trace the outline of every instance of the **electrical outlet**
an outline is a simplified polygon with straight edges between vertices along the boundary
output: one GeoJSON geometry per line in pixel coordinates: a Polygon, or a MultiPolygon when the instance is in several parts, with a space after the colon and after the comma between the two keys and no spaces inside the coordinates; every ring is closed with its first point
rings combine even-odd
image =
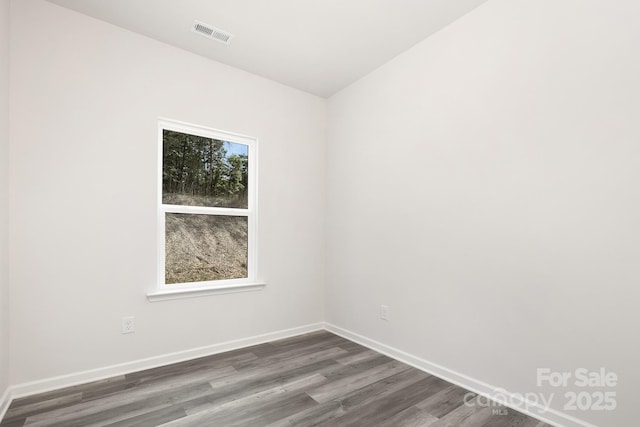
{"type": "Polygon", "coordinates": [[[389,319],[389,306],[385,305],[381,305],[380,310],[380,318],[385,321],[388,321],[389,319]]]}
{"type": "Polygon", "coordinates": [[[128,316],[130,317],[123,317],[122,320],[122,334],[130,334],[135,332],[134,317],[132,316],[128,316]]]}

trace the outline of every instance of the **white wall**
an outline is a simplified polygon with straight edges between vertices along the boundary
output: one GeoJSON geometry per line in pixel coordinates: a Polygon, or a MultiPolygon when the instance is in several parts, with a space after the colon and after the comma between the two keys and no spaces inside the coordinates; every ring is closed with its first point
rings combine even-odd
{"type": "Polygon", "coordinates": [[[11,384],[16,384],[319,322],[323,317],[324,221],[324,154],[325,100],[286,87],[188,53],[39,0],[22,0],[12,3],[11,98],[11,237],[12,253],[11,384]],[[264,291],[149,303],[144,295],[156,280],[156,125],[160,116],[258,137],[260,154],[260,276],[269,282],[264,291]],[[125,315],[136,316],[136,334],[120,335],[120,318],[125,315]]]}
{"type": "Polygon", "coordinates": [[[540,389],[535,384],[538,366],[561,370],[605,368],[619,375],[617,412],[574,412],[569,414],[602,426],[637,425],[636,395],[640,380],[639,361],[640,242],[640,79],[640,3],[634,0],[611,2],[596,0],[492,0],[331,98],[328,107],[327,197],[327,321],[512,392],[557,392],[553,406],[561,411],[566,401],[560,390],[540,389]],[[379,320],[380,304],[390,305],[390,322],[379,320]]]}
{"type": "Polygon", "coordinates": [[[0,0],[0,398],[8,386],[9,360],[9,245],[8,239],[9,231],[9,105],[9,22],[10,0],[0,0]]]}

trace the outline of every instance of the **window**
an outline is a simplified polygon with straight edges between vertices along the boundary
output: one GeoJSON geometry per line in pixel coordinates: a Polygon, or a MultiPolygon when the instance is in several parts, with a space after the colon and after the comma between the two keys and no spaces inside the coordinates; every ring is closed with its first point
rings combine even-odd
{"type": "Polygon", "coordinates": [[[256,140],[252,138],[162,119],[159,123],[159,167],[158,224],[159,232],[158,247],[159,283],[157,289],[149,294],[150,299],[164,299],[164,297],[189,296],[235,290],[250,290],[262,287],[256,280],[256,140]]]}

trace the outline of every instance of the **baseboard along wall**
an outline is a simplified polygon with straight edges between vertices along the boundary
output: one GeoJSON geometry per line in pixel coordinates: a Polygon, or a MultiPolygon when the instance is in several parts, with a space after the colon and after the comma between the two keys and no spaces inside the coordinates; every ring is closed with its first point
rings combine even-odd
{"type": "Polygon", "coordinates": [[[534,402],[523,401],[516,394],[447,368],[377,341],[340,327],[327,323],[324,328],[330,332],[371,349],[456,385],[492,400],[500,396],[499,403],[505,406],[558,427],[598,427],[587,422],[553,409],[547,409],[534,402]]]}
{"type": "Polygon", "coordinates": [[[54,390],[91,382],[153,368],[203,357],[277,340],[295,336],[324,329],[324,323],[317,323],[254,336],[167,354],[85,371],[10,386],[5,392],[0,401],[0,421],[3,417],[12,400],[54,390]]]}
{"type": "Polygon", "coordinates": [[[500,395],[500,404],[558,427],[596,427],[594,425],[554,409],[546,409],[533,402],[522,401],[517,395],[455,371],[356,333],[329,323],[320,322],[298,327],[197,348],[138,360],[110,366],[11,386],[6,390],[0,399],[0,420],[4,416],[12,400],[53,390],[104,379],[112,377],[225,352],[320,330],[326,330],[378,352],[388,356],[482,396],[492,399],[500,395]]]}

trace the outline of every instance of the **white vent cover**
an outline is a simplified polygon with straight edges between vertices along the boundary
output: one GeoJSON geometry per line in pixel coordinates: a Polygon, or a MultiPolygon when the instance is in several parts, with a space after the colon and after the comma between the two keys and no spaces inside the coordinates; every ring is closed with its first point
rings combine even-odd
{"type": "Polygon", "coordinates": [[[192,30],[196,33],[224,44],[229,45],[233,35],[227,31],[217,28],[213,26],[199,21],[195,21],[192,30]]]}

